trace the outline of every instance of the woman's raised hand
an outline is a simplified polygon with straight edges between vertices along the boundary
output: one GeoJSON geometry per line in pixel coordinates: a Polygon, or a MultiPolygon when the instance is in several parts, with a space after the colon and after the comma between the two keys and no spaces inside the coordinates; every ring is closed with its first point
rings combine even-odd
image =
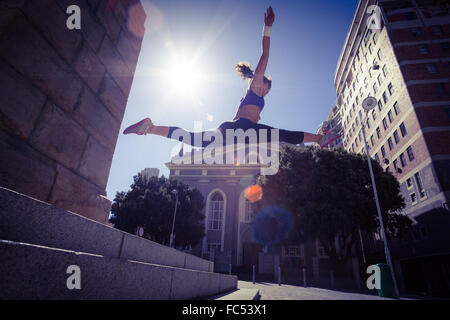
{"type": "Polygon", "coordinates": [[[272,8],[270,5],[269,9],[268,7],[264,16],[265,25],[268,26],[272,26],[275,16],[272,8]]]}

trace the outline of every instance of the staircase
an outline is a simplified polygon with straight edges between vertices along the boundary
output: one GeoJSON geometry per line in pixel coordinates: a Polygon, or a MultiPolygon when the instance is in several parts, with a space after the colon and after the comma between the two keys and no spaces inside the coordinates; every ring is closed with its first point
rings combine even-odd
{"type": "Polygon", "coordinates": [[[213,263],[190,254],[126,233],[5,188],[0,187],[0,299],[184,299],[205,298],[237,289],[237,276],[213,273],[214,267],[213,263]],[[79,266],[79,288],[69,288],[73,274],[68,266],[79,266]]]}

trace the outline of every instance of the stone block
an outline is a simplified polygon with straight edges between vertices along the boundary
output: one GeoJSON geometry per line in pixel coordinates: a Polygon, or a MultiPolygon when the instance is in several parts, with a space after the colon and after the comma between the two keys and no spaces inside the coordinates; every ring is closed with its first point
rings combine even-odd
{"type": "Polygon", "coordinates": [[[5,9],[0,15],[0,30],[9,30],[5,32],[0,31],[0,56],[20,73],[31,81],[55,103],[66,111],[71,112],[77,101],[78,96],[82,86],[82,82],[69,66],[47,42],[37,30],[29,23],[24,15],[19,11],[5,9]]]}
{"type": "Polygon", "coordinates": [[[93,184],[69,170],[60,165],[56,165],[57,175],[51,195],[48,202],[58,207],[62,208],[93,220],[103,223],[107,222],[108,217],[102,208],[102,200],[100,196],[105,195],[105,191],[97,187],[93,184]]]}
{"type": "Polygon", "coordinates": [[[0,239],[5,239],[9,240],[65,249],[103,255],[109,257],[118,257],[123,236],[123,233],[118,230],[85,218],[44,202],[27,197],[19,193],[2,188],[0,188],[0,239]]]}
{"type": "Polygon", "coordinates": [[[121,258],[157,264],[173,266],[175,267],[184,268],[186,256],[183,252],[174,249],[155,242],[151,241],[129,234],[125,233],[121,254],[121,258]]]}
{"type": "Polygon", "coordinates": [[[220,285],[219,292],[224,292],[236,289],[237,287],[237,285],[238,277],[233,275],[219,274],[220,276],[220,285]]]}
{"type": "Polygon", "coordinates": [[[119,134],[120,125],[119,121],[112,116],[112,115],[96,96],[86,87],[82,91],[79,101],[80,101],[79,105],[74,112],[74,119],[84,127],[89,133],[93,135],[95,139],[105,146],[110,152],[114,152],[118,134],[119,134]]]}
{"type": "Polygon", "coordinates": [[[142,39],[137,38],[127,31],[122,30],[118,39],[117,48],[119,52],[124,59],[128,66],[130,70],[134,73],[137,65],[139,54],[141,49],[141,45],[142,39]]]}
{"type": "Polygon", "coordinates": [[[56,173],[54,162],[50,160],[29,146],[26,142],[0,130],[0,148],[1,152],[0,163],[0,186],[12,189],[38,199],[47,199],[53,184],[56,173]]]}
{"type": "Polygon", "coordinates": [[[97,56],[91,48],[85,43],[75,60],[73,65],[78,74],[87,84],[94,92],[98,92],[101,83],[105,72],[105,68],[97,56]]]}
{"type": "Polygon", "coordinates": [[[135,36],[142,39],[145,33],[145,28],[146,14],[141,2],[136,0],[137,1],[132,1],[126,5],[127,15],[127,30],[135,36]]]}
{"type": "Polygon", "coordinates": [[[128,67],[126,63],[116,49],[114,45],[108,37],[104,37],[104,39],[98,53],[99,57],[103,63],[106,67],[108,71],[126,96],[128,96],[130,91],[133,79],[133,74],[128,67]]]}
{"type": "Polygon", "coordinates": [[[201,281],[200,276],[201,272],[197,272],[193,273],[185,269],[180,269],[176,268],[173,271],[171,294],[170,299],[175,300],[179,300],[188,299],[193,296],[195,296],[195,292],[200,292],[199,296],[202,296],[204,291],[203,285],[205,283],[201,281]],[[183,284],[182,286],[179,284],[183,284]]]}
{"type": "Polygon", "coordinates": [[[24,11],[26,15],[38,29],[42,35],[46,38],[59,54],[63,56],[67,63],[72,63],[76,51],[82,40],[80,34],[75,30],[70,30],[66,27],[67,15],[58,4],[56,0],[41,0],[37,1],[25,1],[24,11]],[[52,17],[50,19],[44,17],[52,17]]]}
{"type": "Polygon", "coordinates": [[[109,299],[168,299],[170,294],[170,287],[173,269],[171,268],[127,261],[84,253],[33,245],[0,240],[0,254],[3,258],[0,262],[0,281],[2,285],[0,292],[0,299],[43,299],[47,300],[58,299],[70,300],[109,299]],[[80,267],[81,279],[81,290],[71,290],[67,289],[68,269],[72,264],[80,267]]]}
{"type": "Polygon", "coordinates": [[[33,133],[29,139],[33,147],[66,166],[72,169],[76,170],[80,162],[81,155],[84,150],[88,135],[81,127],[60,109],[49,101],[46,105],[33,133]]]}
{"type": "MultiPolygon", "coordinates": [[[[87,0],[77,0],[76,3],[79,6],[82,13],[82,26],[80,31],[83,36],[85,40],[91,47],[96,53],[106,32],[104,27],[100,24],[96,16],[94,11],[99,1],[87,0]]],[[[64,12],[70,5],[74,4],[74,0],[57,0],[58,3],[64,12]]]]}
{"type": "Polygon", "coordinates": [[[101,188],[105,189],[108,179],[111,163],[114,154],[99,143],[91,136],[88,139],[85,150],[82,157],[79,169],[79,173],[94,183],[101,188]]]}
{"type": "Polygon", "coordinates": [[[118,86],[108,73],[106,73],[102,84],[99,92],[99,96],[102,101],[108,109],[121,124],[124,115],[127,102],[127,97],[118,86]]]}
{"type": "Polygon", "coordinates": [[[105,28],[108,35],[114,42],[116,41],[120,32],[121,27],[114,14],[115,2],[117,1],[105,0],[101,0],[96,10],[96,14],[100,22],[105,28]]]}
{"type": "Polygon", "coordinates": [[[44,105],[46,97],[28,81],[4,62],[0,60],[0,88],[2,88],[2,93],[0,96],[0,126],[22,138],[27,138],[33,129],[36,121],[44,105]]]}

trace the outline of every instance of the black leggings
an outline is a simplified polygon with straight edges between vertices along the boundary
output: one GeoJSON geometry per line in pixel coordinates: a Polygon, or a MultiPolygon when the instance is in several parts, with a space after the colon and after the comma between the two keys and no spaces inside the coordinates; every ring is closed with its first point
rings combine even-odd
{"type": "MultiPolygon", "coordinates": [[[[276,129],[267,125],[256,123],[244,118],[240,118],[236,120],[229,122],[224,122],[215,130],[208,130],[211,131],[215,131],[220,130],[224,137],[223,142],[225,146],[225,134],[227,129],[233,129],[231,130],[241,129],[245,131],[249,129],[253,129],[256,131],[258,144],[260,140],[259,135],[259,129],[267,129],[267,142],[270,143],[271,139],[271,129],[276,129]]],[[[212,142],[203,140],[204,134],[209,131],[195,132],[190,132],[185,130],[178,127],[170,127],[168,137],[172,139],[172,135],[175,130],[182,130],[183,133],[190,135],[191,141],[190,145],[197,147],[206,147],[212,142]],[[194,141],[202,141],[202,145],[196,145],[194,141]]],[[[291,131],[282,129],[278,129],[279,131],[279,142],[284,142],[292,144],[302,144],[304,137],[304,132],[300,131],[291,131]]],[[[186,143],[186,141],[182,141],[182,136],[178,140],[186,143]]]]}

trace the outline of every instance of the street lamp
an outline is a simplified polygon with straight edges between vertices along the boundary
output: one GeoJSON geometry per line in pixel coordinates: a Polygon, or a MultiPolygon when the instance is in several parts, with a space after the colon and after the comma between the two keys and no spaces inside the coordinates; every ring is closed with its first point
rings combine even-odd
{"type": "Polygon", "coordinates": [[[391,270],[392,277],[394,284],[395,293],[399,298],[399,293],[395,276],[394,268],[392,262],[387,242],[387,239],[382,217],[381,212],[377,190],[372,166],[371,159],[365,133],[365,125],[369,115],[369,111],[373,109],[377,104],[377,99],[373,97],[369,96],[363,100],[362,104],[362,108],[366,111],[366,119],[362,123],[362,130],[365,147],[367,158],[373,189],[376,205],[379,221],[381,228],[381,235],[383,238],[386,260],[391,270]]]}
{"type": "Polygon", "coordinates": [[[178,192],[175,188],[173,191],[172,189],[172,194],[174,194],[176,198],[175,208],[174,212],[172,228],[170,236],[170,247],[172,247],[174,238],[174,229],[176,217],[176,213],[178,201],[178,192]]]}

